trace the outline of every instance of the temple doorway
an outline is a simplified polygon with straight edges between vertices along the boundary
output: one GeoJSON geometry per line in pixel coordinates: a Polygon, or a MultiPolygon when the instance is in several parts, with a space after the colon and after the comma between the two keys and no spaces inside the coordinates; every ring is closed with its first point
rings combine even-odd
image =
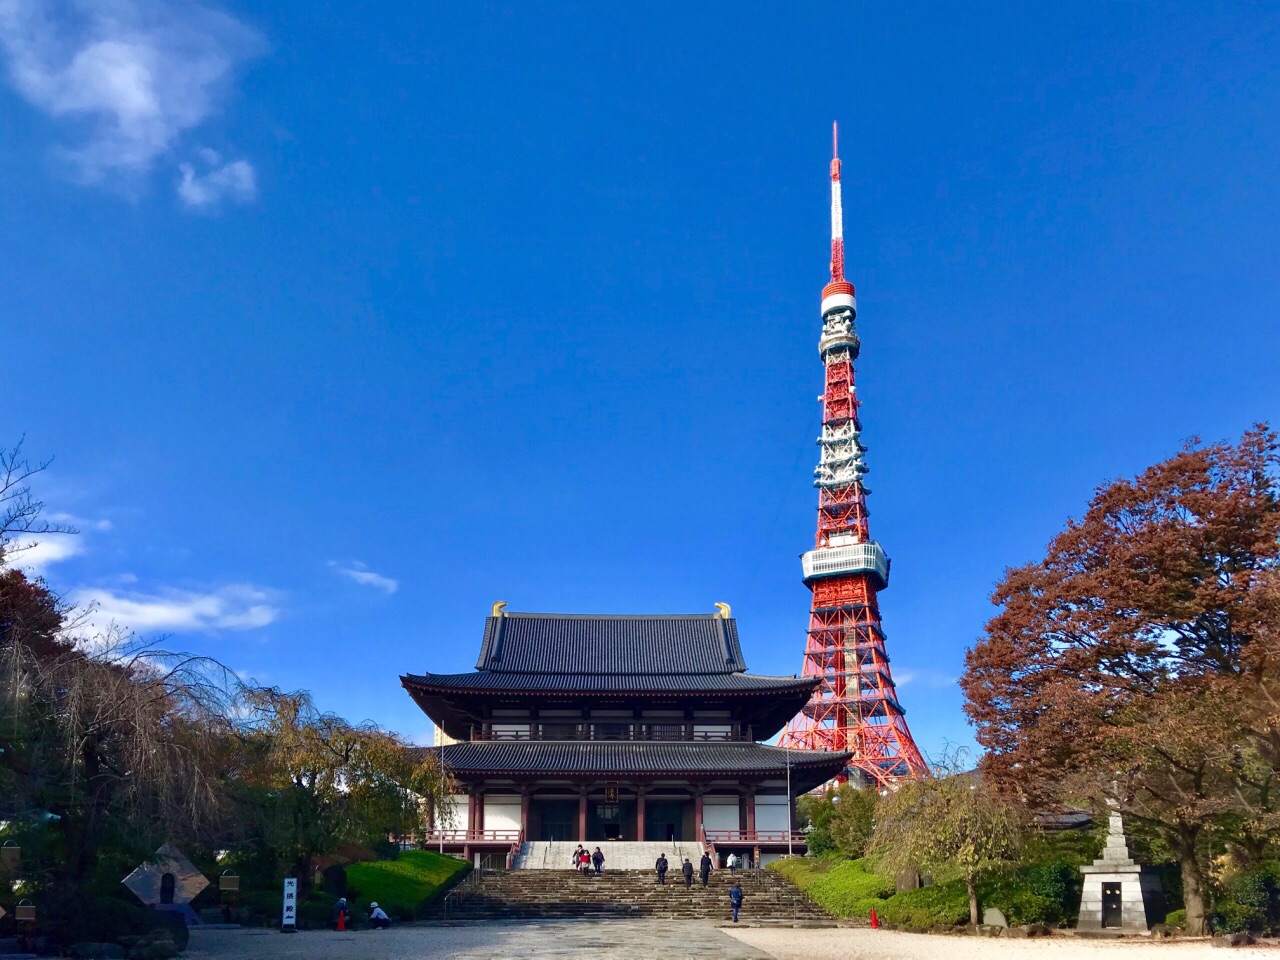
{"type": "Polygon", "coordinates": [[[645,840],[674,842],[686,839],[686,833],[691,839],[693,830],[686,830],[686,820],[692,820],[692,805],[691,801],[673,800],[649,800],[646,805],[645,830],[645,840]]]}
{"type": "Polygon", "coordinates": [[[594,841],[605,840],[635,840],[634,827],[636,822],[635,801],[626,799],[609,801],[591,799],[588,805],[588,840],[594,841]]]}
{"type": "Polygon", "coordinates": [[[578,801],[570,799],[547,799],[533,798],[530,803],[531,839],[543,841],[586,839],[578,837],[578,801]]]}

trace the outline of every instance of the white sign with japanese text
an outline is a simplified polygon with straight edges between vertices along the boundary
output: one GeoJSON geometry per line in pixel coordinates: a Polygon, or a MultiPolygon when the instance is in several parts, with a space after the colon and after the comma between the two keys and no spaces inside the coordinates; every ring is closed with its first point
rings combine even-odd
{"type": "Polygon", "coordinates": [[[296,878],[288,878],[284,880],[283,896],[282,929],[288,931],[297,930],[297,892],[298,882],[296,878]]]}

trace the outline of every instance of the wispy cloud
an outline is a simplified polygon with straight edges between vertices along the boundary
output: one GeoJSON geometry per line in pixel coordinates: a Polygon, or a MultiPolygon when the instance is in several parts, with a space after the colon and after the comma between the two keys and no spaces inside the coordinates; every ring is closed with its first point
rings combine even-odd
{"type": "Polygon", "coordinates": [[[950,687],[957,683],[957,678],[934,670],[917,670],[905,669],[896,672],[894,676],[895,685],[899,687],[909,684],[935,689],[950,687]]]}
{"type": "Polygon", "coordinates": [[[16,540],[5,547],[5,564],[35,575],[43,575],[52,564],[62,561],[85,552],[85,542],[77,535],[49,533],[30,538],[16,540]]]}
{"type": "Polygon", "coordinates": [[[244,160],[225,162],[217,152],[210,150],[202,150],[200,159],[209,167],[207,173],[199,174],[194,166],[188,163],[179,164],[181,179],[178,185],[178,195],[189,208],[206,209],[217,206],[224,198],[242,203],[250,201],[256,196],[256,178],[254,168],[244,160]]]}
{"type": "MultiPolygon", "coordinates": [[[[6,56],[11,84],[33,106],[73,129],[79,142],[59,149],[77,179],[92,183],[104,182],[132,191],[160,160],[175,162],[184,137],[219,110],[239,65],[262,52],[265,43],[256,31],[222,11],[186,0],[0,0],[0,52],[6,56]]],[[[244,183],[253,184],[252,167],[245,161],[232,161],[199,178],[192,169],[192,183],[212,176],[223,182],[219,195],[244,194],[244,183]]],[[[188,178],[184,170],[180,191],[188,178]]]]}
{"type": "Polygon", "coordinates": [[[335,561],[330,561],[329,566],[341,574],[360,584],[373,587],[381,590],[388,594],[393,594],[399,589],[399,580],[380,574],[369,569],[366,564],[356,561],[346,564],[335,561]]]}
{"type": "Polygon", "coordinates": [[[232,584],[205,592],[170,588],[151,593],[140,591],[103,588],[78,588],[71,593],[71,600],[80,607],[89,609],[88,628],[100,630],[112,623],[133,631],[211,632],[219,630],[247,630],[265,626],[276,620],[282,611],[274,604],[272,594],[265,589],[245,584],[232,584]]]}

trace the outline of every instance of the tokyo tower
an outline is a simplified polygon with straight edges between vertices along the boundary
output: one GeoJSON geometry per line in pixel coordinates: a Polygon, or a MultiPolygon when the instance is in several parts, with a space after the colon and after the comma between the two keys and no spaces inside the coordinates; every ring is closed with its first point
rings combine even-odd
{"type": "Polygon", "coordinates": [[[795,749],[852,752],[848,768],[840,780],[856,779],[871,785],[888,785],[901,778],[927,774],[927,767],[909,731],[891,675],[876,595],[888,585],[890,562],[881,545],[870,537],[864,480],[866,472],[853,365],[859,354],[854,286],[845,279],[840,174],[836,129],[833,124],[833,159],[831,163],[831,280],[823,290],[821,303],[822,331],[818,347],[825,369],[820,459],[814,475],[819,498],[815,548],[802,556],[803,579],[813,593],[802,675],[822,678],[806,707],[788,724],[778,745],[795,749]]]}

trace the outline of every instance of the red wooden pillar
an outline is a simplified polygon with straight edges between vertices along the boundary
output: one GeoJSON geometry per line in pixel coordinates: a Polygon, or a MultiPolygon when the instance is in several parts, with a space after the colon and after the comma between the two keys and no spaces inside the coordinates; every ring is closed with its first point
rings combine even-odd
{"type": "Polygon", "coordinates": [[[640,841],[644,841],[645,837],[646,817],[646,790],[642,787],[637,789],[637,819],[635,840],[640,841]]]}
{"type": "Polygon", "coordinates": [[[528,839],[530,835],[530,825],[529,821],[530,807],[530,788],[526,786],[521,789],[521,813],[520,826],[522,834],[522,839],[528,839]]]}
{"type": "Polygon", "coordinates": [[[695,788],[694,799],[694,807],[695,833],[697,842],[701,844],[705,843],[705,834],[703,826],[704,809],[703,798],[703,788],[699,787],[695,788]]]}
{"type": "Polygon", "coordinates": [[[476,836],[479,818],[477,793],[473,789],[468,791],[468,811],[467,830],[466,837],[471,838],[476,836]]]}
{"type": "Polygon", "coordinates": [[[587,792],[586,788],[581,788],[579,800],[578,827],[579,840],[585,842],[587,834],[587,815],[588,807],[587,792]]]}
{"type": "Polygon", "coordinates": [[[748,836],[753,838],[756,831],[756,798],[754,790],[750,790],[745,795],[744,800],[746,807],[746,829],[748,836]]]}

